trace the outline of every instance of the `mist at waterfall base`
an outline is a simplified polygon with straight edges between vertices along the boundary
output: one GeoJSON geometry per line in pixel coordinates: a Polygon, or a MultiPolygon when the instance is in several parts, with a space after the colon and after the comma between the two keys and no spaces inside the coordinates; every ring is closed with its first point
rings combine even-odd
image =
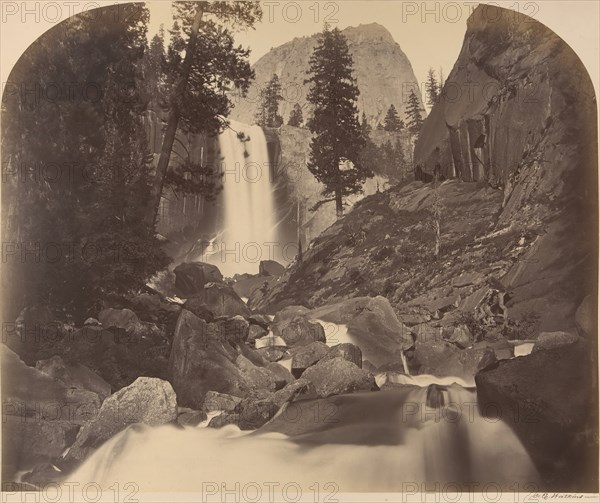
{"type": "Polygon", "coordinates": [[[223,191],[220,197],[221,211],[221,218],[218,226],[220,230],[205,248],[201,256],[195,258],[218,266],[224,276],[231,277],[236,274],[249,273],[254,274],[258,272],[259,262],[263,260],[276,260],[286,264],[295,256],[296,249],[283,250],[284,244],[278,240],[277,223],[277,213],[274,200],[272,172],[265,134],[260,126],[228,120],[229,126],[219,135],[219,144],[223,191]]]}
{"type": "Polygon", "coordinates": [[[176,491],[180,492],[245,491],[244,499],[251,501],[271,490],[280,491],[287,485],[308,496],[318,487],[325,492],[388,492],[443,491],[449,493],[492,491],[535,491],[540,487],[538,474],[523,446],[509,427],[501,420],[481,417],[477,409],[475,393],[453,382],[452,378],[439,379],[432,376],[419,376],[419,381],[402,375],[405,386],[395,389],[295,402],[283,408],[272,421],[254,432],[245,432],[232,425],[219,429],[196,427],[177,428],[169,425],[154,428],[140,425],[131,426],[107,442],[66,480],[78,484],[95,483],[105,488],[134,481],[142,492],[176,491]],[[444,383],[440,396],[433,405],[428,394],[434,382],[444,383]]]}

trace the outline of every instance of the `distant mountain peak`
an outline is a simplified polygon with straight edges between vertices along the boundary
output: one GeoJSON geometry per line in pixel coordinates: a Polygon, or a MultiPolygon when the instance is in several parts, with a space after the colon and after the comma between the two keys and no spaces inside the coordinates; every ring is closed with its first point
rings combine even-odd
{"type": "MultiPolygon", "coordinates": [[[[344,28],[341,32],[348,38],[350,51],[354,60],[354,75],[357,79],[360,92],[358,107],[360,113],[365,112],[371,125],[375,126],[383,121],[389,106],[393,104],[404,120],[406,89],[419,87],[410,62],[387,28],[377,22],[344,28]]],[[[260,89],[269,81],[274,73],[278,76],[282,87],[284,99],[280,104],[279,112],[286,122],[295,103],[305,108],[308,87],[304,82],[308,68],[308,62],[317,42],[318,33],[308,37],[298,37],[270,50],[253,65],[256,75],[255,83],[251,87],[248,99],[241,99],[232,112],[231,118],[251,124],[256,112],[260,89]]]]}
{"type": "Polygon", "coordinates": [[[342,31],[345,36],[350,39],[358,39],[358,41],[365,41],[369,39],[381,40],[386,42],[395,43],[395,41],[387,28],[378,23],[371,23],[367,24],[362,24],[355,26],[348,27],[343,30],[342,31]]]}

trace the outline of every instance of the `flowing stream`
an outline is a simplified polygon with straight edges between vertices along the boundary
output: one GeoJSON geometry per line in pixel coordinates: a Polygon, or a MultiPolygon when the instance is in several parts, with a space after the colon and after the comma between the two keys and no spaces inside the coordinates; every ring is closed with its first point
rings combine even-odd
{"type": "Polygon", "coordinates": [[[336,396],[326,399],[295,402],[284,407],[271,422],[255,432],[245,432],[232,425],[221,429],[132,426],[108,441],[67,480],[78,483],[96,482],[103,487],[135,481],[141,491],[210,491],[225,487],[238,490],[267,491],[270,484],[276,482],[280,491],[285,484],[291,484],[308,494],[316,487],[328,488],[333,492],[363,492],[433,490],[451,492],[469,490],[477,492],[488,488],[511,490],[538,487],[538,475],[525,449],[509,427],[500,420],[482,418],[477,409],[475,392],[456,384],[460,379],[440,379],[432,376],[403,377],[402,386],[383,391],[336,396]]]}

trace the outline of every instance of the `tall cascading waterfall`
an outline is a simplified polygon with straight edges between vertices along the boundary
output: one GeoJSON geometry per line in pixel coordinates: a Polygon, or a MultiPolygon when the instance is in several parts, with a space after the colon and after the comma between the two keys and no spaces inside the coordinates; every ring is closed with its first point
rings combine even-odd
{"type": "Polygon", "coordinates": [[[276,259],[280,243],[277,242],[275,209],[269,157],[265,135],[261,127],[229,120],[229,127],[219,135],[219,142],[221,157],[223,191],[222,196],[223,214],[222,230],[206,251],[206,261],[216,264],[225,276],[232,276],[237,273],[257,273],[259,260],[276,259]]]}
{"type": "Polygon", "coordinates": [[[540,489],[539,475],[525,449],[509,426],[501,420],[482,417],[478,412],[476,393],[455,383],[455,379],[419,375],[417,380],[405,375],[402,388],[337,396],[326,399],[294,402],[284,407],[270,423],[253,432],[245,432],[232,425],[219,429],[196,427],[177,428],[169,425],[154,427],[135,425],[120,433],[101,446],[76,472],[65,478],[65,482],[83,487],[88,483],[98,484],[104,489],[134,481],[141,491],[170,491],[210,493],[217,496],[207,501],[218,501],[219,491],[250,491],[241,501],[256,501],[255,492],[280,491],[286,484],[302,490],[302,495],[313,495],[316,486],[322,495],[349,492],[401,492],[436,491],[446,493],[470,493],[508,491],[536,491],[540,489]]]}

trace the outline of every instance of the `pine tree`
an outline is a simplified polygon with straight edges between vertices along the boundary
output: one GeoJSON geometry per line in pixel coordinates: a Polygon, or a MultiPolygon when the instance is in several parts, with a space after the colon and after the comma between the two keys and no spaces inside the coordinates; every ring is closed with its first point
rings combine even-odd
{"type": "Polygon", "coordinates": [[[365,136],[365,144],[360,153],[361,164],[367,169],[373,173],[384,174],[387,165],[385,159],[384,151],[374,143],[369,136],[365,136]]]}
{"type": "Polygon", "coordinates": [[[299,103],[296,103],[292,109],[289,116],[288,125],[296,127],[301,127],[304,121],[303,115],[302,108],[299,103]]]}
{"type": "Polygon", "coordinates": [[[384,130],[392,132],[400,132],[404,127],[404,122],[400,119],[396,109],[392,103],[387,112],[386,116],[384,120],[384,130]]]}
{"type": "Polygon", "coordinates": [[[432,205],[430,209],[431,219],[430,224],[434,234],[434,240],[433,253],[435,260],[439,257],[441,249],[441,223],[444,207],[441,199],[439,187],[440,185],[437,175],[434,180],[432,205]]]}
{"type": "Polygon", "coordinates": [[[406,111],[407,123],[408,129],[411,134],[417,137],[422,127],[423,122],[422,113],[422,109],[421,104],[413,89],[410,94],[406,111]]]}
{"type": "Polygon", "coordinates": [[[367,119],[366,113],[363,110],[361,121],[361,131],[363,135],[363,137],[368,138],[372,130],[372,129],[367,119]]]}
{"type": "Polygon", "coordinates": [[[360,192],[366,178],[372,176],[372,172],[362,163],[360,154],[365,144],[359,123],[356,103],[359,93],[356,81],[353,76],[353,60],[349,50],[347,40],[337,27],[331,31],[326,25],[324,31],[319,35],[317,44],[309,61],[309,78],[304,82],[311,84],[307,99],[313,106],[313,115],[308,122],[308,126],[313,135],[310,145],[310,153],[308,168],[318,181],[324,184],[323,194],[325,198],[333,196],[320,202],[335,201],[338,219],[343,215],[343,197],[360,192]]]}
{"type": "Polygon", "coordinates": [[[273,128],[280,127],[283,123],[283,119],[279,114],[279,102],[283,100],[283,96],[281,94],[281,86],[277,75],[274,74],[261,93],[261,99],[255,116],[255,120],[257,124],[263,127],[269,127],[273,128]]]}
{"type": "Polygon", "coordinates": [[[38,167],[49,164],[59,167],[61,175],[49,183],[36,176],[16,184],[3,184],[3,204],[8,204],[16,217],[5,239],[36,243],[42,248],[51,245],[57,260],[21,261],[5,265],[2,272],[19,280],[23,293],[18,299],[21,306],[37,302],[52,303],[66,308],[77,317],[89,316],[88,309],[96,307],[111,294],[122,294],[141,288],[150,277],[169,263],[155,234],[153,222],[147,223],[143,218],[151,188],[150,157],[141,115],[144,110],[142,64],[149,13],[142,3],[103,7],[93,19],[85,15],[73,16],[35,41],[11,73],[10,80],[16,85],[43,89],[48,81],[63,86],[56,100],[29,100],[35,96],[9,95],[3,102],[2,116],[3,134],[2,165],[9,159],[12,165],[38,167]],[[104,92],[94,99],[82,91],[92,83],[104,92]],[[131,13],[139,20],[136,24],[128,22],[131,13]]]}
{"type": "Polygon", "coordinates": [[[166,54],[165,47],[165,35],[164,26],[161,25],[158,33],[152,39],[149,46],[145,48],[144,55],[142,61],[143,83],[143,95],[144,99],[148,104],[148,108],[153,109],[157,109],[165,104],[164,86],[165,82],[165,77],[164,70],[166,54]]]}
{"type": "Polygon", "coordinates": [[[409,163],[407,161],[403,146],[401,141],[397,141],[395,155],[399,174],[401,180],[407,180],[409,171],[411,171],[409,163]]]}
{"type": "Polygon", "coordinates": [[[218,134],[226,125],[222,118],[228,116],[233,104],[228,91],[237,88],[242,96],[246,95],[254,74],[248,61],[249,50],[236,46],[233,35],[225,26],[251,27],[262,18],[262,11],[258,1],[229,2],[225,1],[200,2],[183,1],[174,3],[178,23],[171,32],[171,41],[167,54],[166,73],[169,77],[168,85],[169,91],[168,109],[169,113],[150,201],[148,214],[153,222],[156,218],[161,196],[166,179],[170,158],[178,128],[191,133],[203,132],[209,135],[218,134]]]}
{"type": "Polygon", "coordinates": [[[440,85],[436,79],[434,70],[431,68],[429,68],[428,73],[426,84],[426,92],[429,106],[432,106],[439,101],[440,91],[440,85]]]}

